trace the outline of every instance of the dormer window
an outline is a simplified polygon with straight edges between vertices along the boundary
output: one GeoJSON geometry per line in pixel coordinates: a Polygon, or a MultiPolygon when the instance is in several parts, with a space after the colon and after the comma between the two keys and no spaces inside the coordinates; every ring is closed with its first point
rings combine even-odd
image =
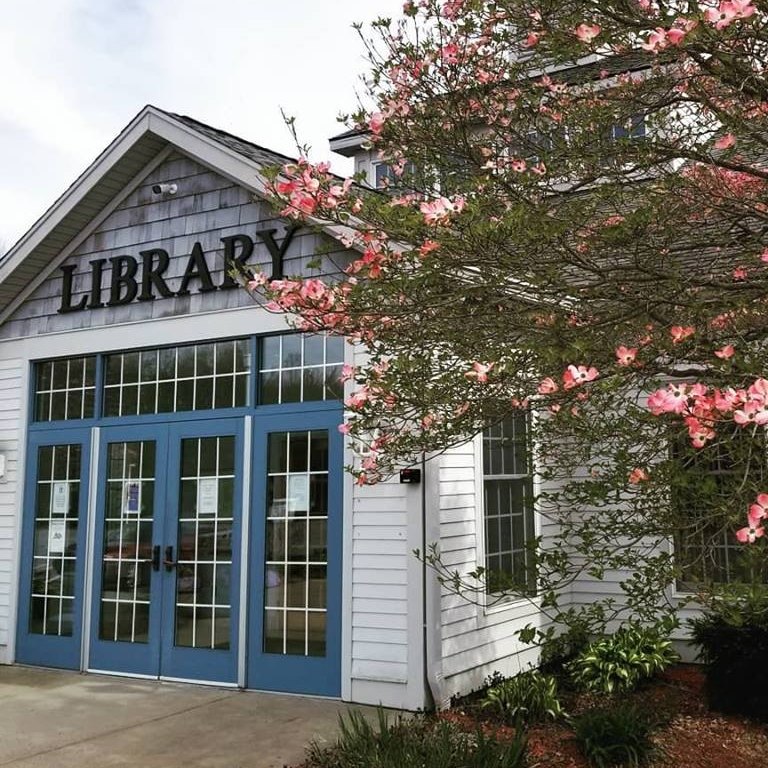
{"type": "Polygon", "coordinates": [[[415,165],[409,161],[405,165],[403,173],[399,176],[395,173],[391,165],[385,162],[378,162],[373,165],[373,187],[380,190],[401,190],[405,187],[409,186],[407,181],[413,178],[416,170],[415,165]]]}

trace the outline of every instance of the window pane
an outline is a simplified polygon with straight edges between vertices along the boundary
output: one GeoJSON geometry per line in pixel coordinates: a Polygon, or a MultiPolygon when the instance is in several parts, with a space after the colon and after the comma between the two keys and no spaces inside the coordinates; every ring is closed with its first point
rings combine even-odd
{"type": "MultiPolygon", "coordinates": [[[[107,355],[105,363],[106,377],[104,397],[104,414],[110,416],[178,412],[242,406],[246,404],[248,379],[248,341],[239,339],[230,341],[107,355]]],[[[50,402],[38,399],[40,411],[50,402]]],[[[85,406],[92,402],[88,397],[90,390],[86,390],[85,406]]]]}
{"type": "Polygon", "coordinates": [[[70,420],[94,417],[95,369],[95,357],[78,357],[69,359],[39,362],[35,367],[35,421],[70,420]]]}
{"type": "Polygon", "coordinates": [[[343,356],[343,339],[319,334],[287,334],[280,336],[265,337],[261,341],[260,404],[288,403],[342,399],[343,389],[340,379],[343,356]]]}
{"type": "Polygon", "coordinates": [[[58,445],[42,447],[38,450],[32,572],[29,631],[34,634],[71,636],[73,629],[73,613],[75,589],[75,567],[77,555],[77,535],[79,511],[79,492],[81,452],[81,445],[58,445]]]}
{"type": "Polygon", "coordinates": [[[487,429],[483,434],[483,450],[486,588],[489,593],[504,592],[535,594],[535,575],[532,565],[532,556],[526,546],[535,538],[532,479],[530,475],[530,460],[528,448],[528,416],[524,412],[509,417],[487,429]]]}
{"type": "Polygon", "coordinates": [[[756,571],[755,561],[749,558],[749,549],[736,540],[735,531],[745,523],[733,519],[733,509],[747,508],[753,500],[745,494],[741,479],[747,474],[762,485],[768,481],[768,469],[765,464],[765,434],[761,431],[755,434],[741,430],[700,450],[692,448],[686,436],[673,441],[669,455],[676,465],[671,481],[672,512],[680,524],[674,542],[675,559],[680,569],[678,588],[687,591],[695,591],[703,585],[734,583],[768,582],[768,560],[756,571]]]}
{"type": "Polygon", "coordinates": [[[328,432],[318,430],[311,432],[273,433],[269,435],[267,464],[268,510],[269,519],[265,521],[266,547],[263,648],[266,653],[324,656],[326,637],[327,544],[327,454],[328,432]]]}

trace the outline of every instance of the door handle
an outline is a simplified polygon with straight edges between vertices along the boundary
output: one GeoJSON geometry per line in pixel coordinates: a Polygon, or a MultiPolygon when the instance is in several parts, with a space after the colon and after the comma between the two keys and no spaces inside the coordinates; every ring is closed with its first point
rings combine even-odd
{"type": "Polygon", "coordinates": [[[155,571],[159,571],[160,567],[160,548],[159,544],[152,547],[152,558],[147,558],[139,559],[138,562],[145,563],[151,563],[152,569],[155,571]]]}
{"type": "Polygon", "coordinates": [[[165,551],[165,555],[164,564],[166,571],[170,572],[174,568],[178,565],[173,559],[173,546],[166,546],[165,551]]]}

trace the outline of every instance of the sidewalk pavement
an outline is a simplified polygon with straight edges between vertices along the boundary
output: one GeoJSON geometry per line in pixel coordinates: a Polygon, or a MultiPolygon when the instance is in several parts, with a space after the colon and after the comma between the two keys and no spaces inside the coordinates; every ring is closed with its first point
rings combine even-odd
{"type": "Polygon", "coordinates": [[[340,716],[349,706],[337,701],[181,684],[101,676],[14,666],[0,666],[0,768],[110,768],[117,765],[137,768],[281,768],[301,763],[307,743],[314,738],[333,740],[340,716]]]}

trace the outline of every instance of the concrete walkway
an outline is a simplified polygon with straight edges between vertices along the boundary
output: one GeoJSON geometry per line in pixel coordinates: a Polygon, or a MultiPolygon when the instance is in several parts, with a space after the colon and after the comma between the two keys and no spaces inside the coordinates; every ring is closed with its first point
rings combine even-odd
{"type": "Polygon", "coordinates": [[[18,667],[0,666],[0,768],[108,768],[115,765],[138,768],[281,768],[301,763],[306,745],[312,738],[334,738],[339,713],[347,709],[346,705],[333,701],[240,691],[173,683],[163,683],[18,667]]]}

